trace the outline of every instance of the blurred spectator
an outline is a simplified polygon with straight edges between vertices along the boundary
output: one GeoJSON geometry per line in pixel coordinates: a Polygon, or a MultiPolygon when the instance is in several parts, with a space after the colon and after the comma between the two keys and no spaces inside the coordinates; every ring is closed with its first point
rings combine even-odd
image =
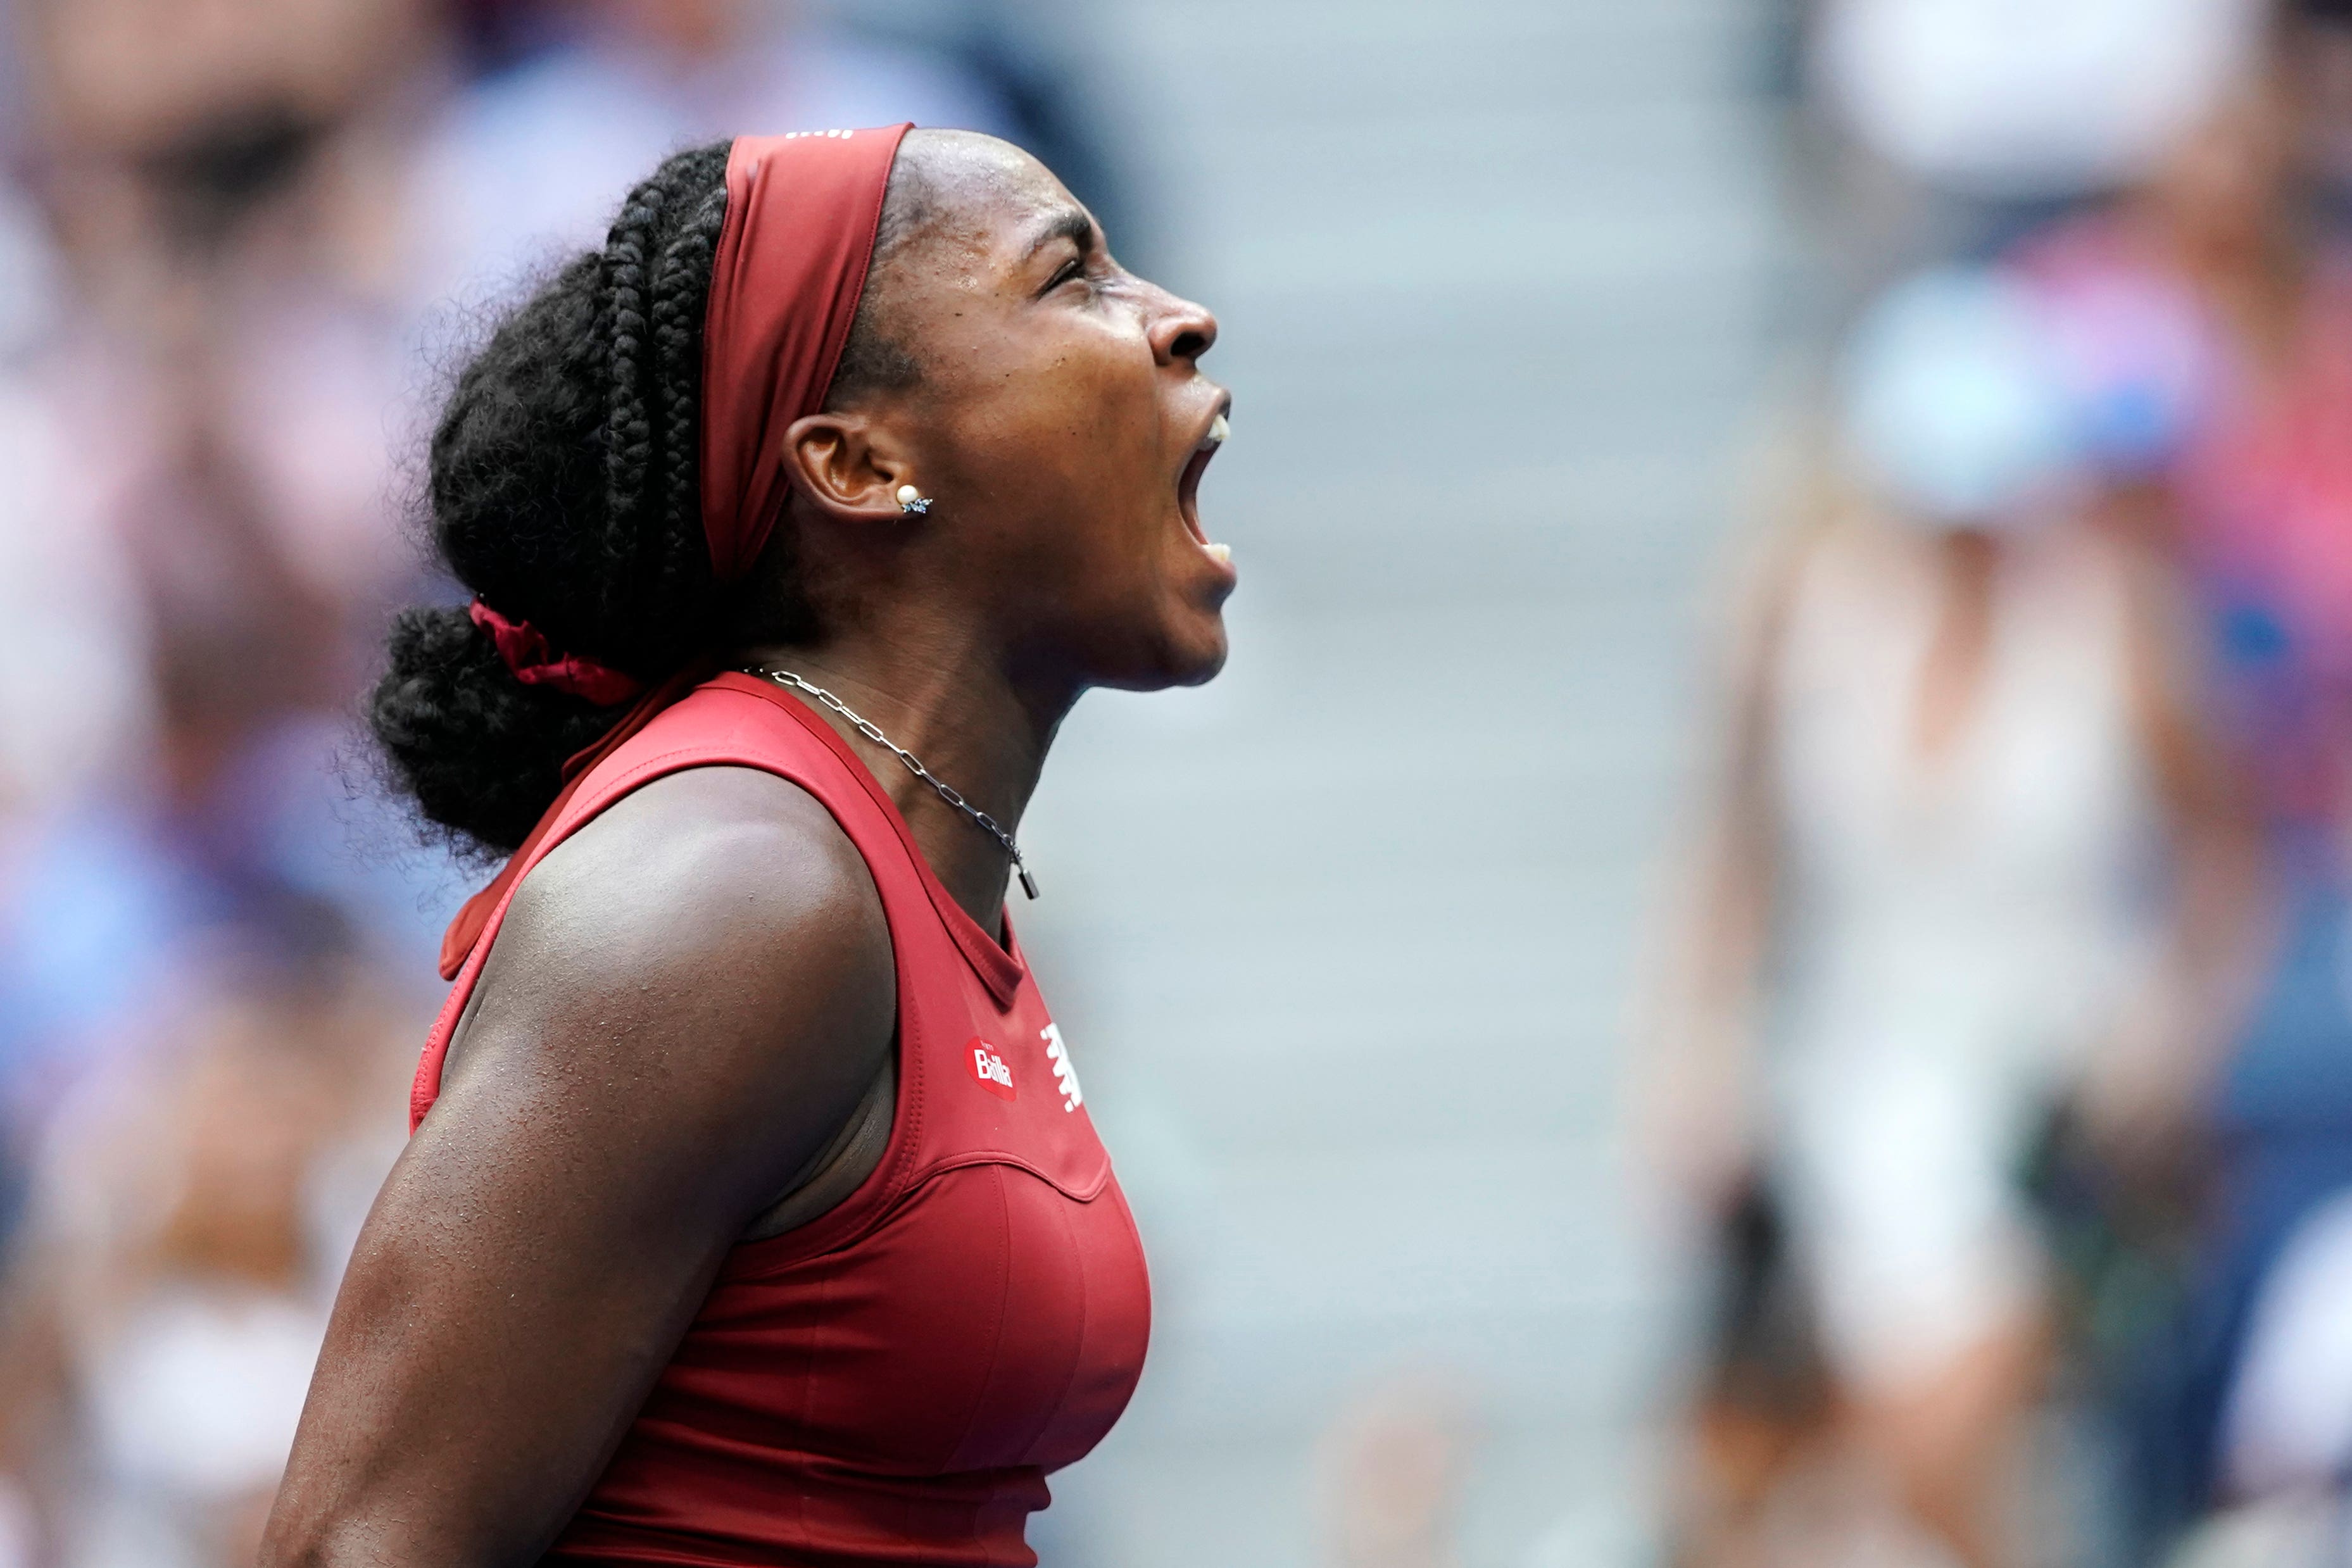
{"type": "Polygon", "coordinates": [[[313,951],[289,958],[289,932],[269,932],[261,950],[226,950],[140,1029],[111,1073],[87,1080],[47,1141],[21,1259],[9,1278],[0,1353],[0,1468],[30,1502],[40,1561],[72,1568],[229,1568],[249,1562],[299,1415],[343,1257],[404,1130],[399,1087],[415,1020],[313,926],[313,951]]]}
{"type": "MultiPolygon", "coordinates": [[[[2271,57],[2178,144],[2155,175],[2120,202],[2030,241],[2020,254],[2070,340],[2096,347],[2105,403],[2147,411],[2143,461],[2211,625],[2220,681],[2214,719],[2256,789],[2269,837],[2275,906],[2268,984],[2230,1059],[2210,1110],[2218,1142],[2217,1182],[2190,1301],[2175,1331],[2147,1344],[2132,1418],[2136,1538],[2151,1553],[2215,1502],[2308,1491],[2308,1426],[2278,1394],[2291,1381],[2312,1394],[2329,1385],[2325,1357],[2285,1370],[2321,1341],[2290,1324],[2310,1291],[2278,1278],[2335,1196],[2352,1187],[2352,252],[2328,223],[2344,190],[2352,37],[2337,6],[2307,5],[2282,17],[2271,57]],[[2137,319],[2111,308],[2126,298],[2141,302],[2137,319]]],[[[2334,1278],[2312,1264],[2293,1278],[2334,1278]]]]}
{"type": "Polygon", "coordinates": [[[2145,172],[2238,72],[2259,30],[2259,10],[2246,0],[2056,0],[2022,7],[2014,0],[1826,0],[1817,24],[1815,61],[1828,101],[1865,145],[1927,186],[1996,200],[2043,199],[2111,188],[2145,172]]]}
{"type": "Polygon", "coordinates": [[[432,10],[412,0],[257,0],[195,7],[124,0],[30,0],[11,12],[22,184],[0,187],[0,263],[10,304],[0,316],[0,1198],[58,1098],[199,963],[223,925],[274,919],[291,900],[331,889],[373,942],[421,950],[418,884],[390,874],[324,875],[312,844],[332,812],[321,737],[371,657],[378,603],[413,569],[388,528],[390,410],[408,372],[392,249],[401,171],[437,53],[432,10]]]}
{"type": "MultiPolygon", "coordinates": [[[[10,380],[32,483],[0,499],[0,540],[25,550],[63,533],[80,552],[14,581],[40,608],[26,620],[56,650],[99,664],[98,705],[62,705],[58,727],[103,721],[115,734],[78,747],[85,772],[49,779],[62,796],[91,776],[154,787],[168,810],[199,810],[226,769],[286,715],[338,705],[359,674],[376,605],[408,566],[386,532],[388,417],[405,371],[389,225],[414,93],[405,66],[427,55],[426,13],[406,0],[266,0],[200,9],[94,0],[27,8],[28,71],[37,109],[34,188],[72,287],[10,380]],[[128,652],[138,661],[133,687],[110,663],[128,652]]],[[[37,729],[24,748],[56,774],[49,737],[37,729]]]]}
{"type": "Polygon", "coordinates": [[[1728,762],[1673,998],[1658,1148],[1731,1231],[1746,1270],[1699,1414],[1681,1549],[1687,1563],[1811,1562],[1856,1548],[1888,1506],[1969,1568],[2027,1561],[2014,1531],[2024,1417],[2041,1395],[2054,1321],[2053,1258],[2021,1178],[2053,1117],[2071,1099],[2111,1158],[2160,1163],[2176,1145],[2222,1016],[2251,866],[2224,774],[2200,732],[2194,622],[2143,516],[2093,482],[2080,406],[2035,298],[2003,272],[1955,267],[1915,277],[1873,307],[1844,354],[1836,437],[1794,525],[1748,581],[1728,762]]]}
{"type": "Polygon", "coordinates": [[[1864,295],[1897,271],[1955,254],[1979,257],[2055,209],[2137,182],[2237,78],[2259,43],[2264,0],[1814,0],[1808,7],[1804,62],[1822,112],[1801,172],[1826,200],[1815,212],[1830,246],[1826,259],[1851,298],[1864,295]]]}

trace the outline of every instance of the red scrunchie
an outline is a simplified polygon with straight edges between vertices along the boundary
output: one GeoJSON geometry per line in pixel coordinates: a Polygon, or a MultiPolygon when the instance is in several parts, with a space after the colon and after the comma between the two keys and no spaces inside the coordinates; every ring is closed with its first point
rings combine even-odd
{"type": "Polygon", "coordinates": [[[645,690],[644,683],[618,670],[571,653],[556,659],[545,635],[529,622],[510,621],[477,598],[467,611],[474,623],[489,632],[505,664],[525,685],[543,685],[608,707],[633,700],[645,690]]]}

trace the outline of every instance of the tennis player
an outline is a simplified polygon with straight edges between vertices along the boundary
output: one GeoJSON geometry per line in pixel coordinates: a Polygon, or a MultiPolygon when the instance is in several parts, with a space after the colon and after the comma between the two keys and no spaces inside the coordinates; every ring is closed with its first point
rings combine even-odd
{"type": "Polygon", "coordinates": [[[1033,888],[1014,835],[1059,722],[1088,686],[1152,688],[1206,681],[1223,664],[1233,565],[1198,522],[1195,488],[1226,430],[1227,394],[1197,369],[1218,330],[1209,312],[1123,271],[1087,212],[1028,156],[991,138],[896,127],[748,138],[674,156],[628,196],[601,254],[581,255],[502,324],[457,382],[430,449],[431,537],[472,602],[403,612],[371,717],[394,768],[433,823],[511,858],[450,929],[443,969],[455,982],[415,1078],[412,1139],[377,1200],[345,1280],[261,1559],[267,1567],[1034,1563],[1023,1535],[1050,1472],[1088,1452],[1122,1412],[1145,1357],[1150,1301],[1144,1257],[1063,1040],[1004,913],[1012,878],[1033,888]]]}

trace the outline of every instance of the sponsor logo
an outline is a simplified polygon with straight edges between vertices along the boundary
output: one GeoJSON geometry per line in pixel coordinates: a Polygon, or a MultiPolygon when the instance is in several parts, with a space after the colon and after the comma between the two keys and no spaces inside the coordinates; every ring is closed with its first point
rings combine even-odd
{"type": "Polygon", "coordinates": [[[968,1059],[976,1080],[982,1088],[1002,1099],[1011,1101],[1016,1099],[1017,1092],[1010,1066],[1000,1054],[981,1039],[974,1037],[967,1045],[968,1059]]]}
{"type": "Polygon", "coordinates": [[[1058,1087],[1064,1098],[1066,1113],[1074,1112],[1083,1102],[1083,1094],[1057,1025],[1048,1024],[1041,1032],[1058,1087]]]}

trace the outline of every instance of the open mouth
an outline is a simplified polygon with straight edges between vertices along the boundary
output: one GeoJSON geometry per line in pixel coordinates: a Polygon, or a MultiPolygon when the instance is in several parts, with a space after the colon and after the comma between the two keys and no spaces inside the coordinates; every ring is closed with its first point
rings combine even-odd
{"type": "Polygon", "coordinates": [[[1207,466],[1227,438],[1229,428],[1225,413],[1219,411],[1185,465],[1178,483],[1179,507],[1184,525],[1201,549],[1222,563],[1230,560],[1230,547],[1210,541],[1200,521],[1197,495],[1199,483],[1207,466]]]}

